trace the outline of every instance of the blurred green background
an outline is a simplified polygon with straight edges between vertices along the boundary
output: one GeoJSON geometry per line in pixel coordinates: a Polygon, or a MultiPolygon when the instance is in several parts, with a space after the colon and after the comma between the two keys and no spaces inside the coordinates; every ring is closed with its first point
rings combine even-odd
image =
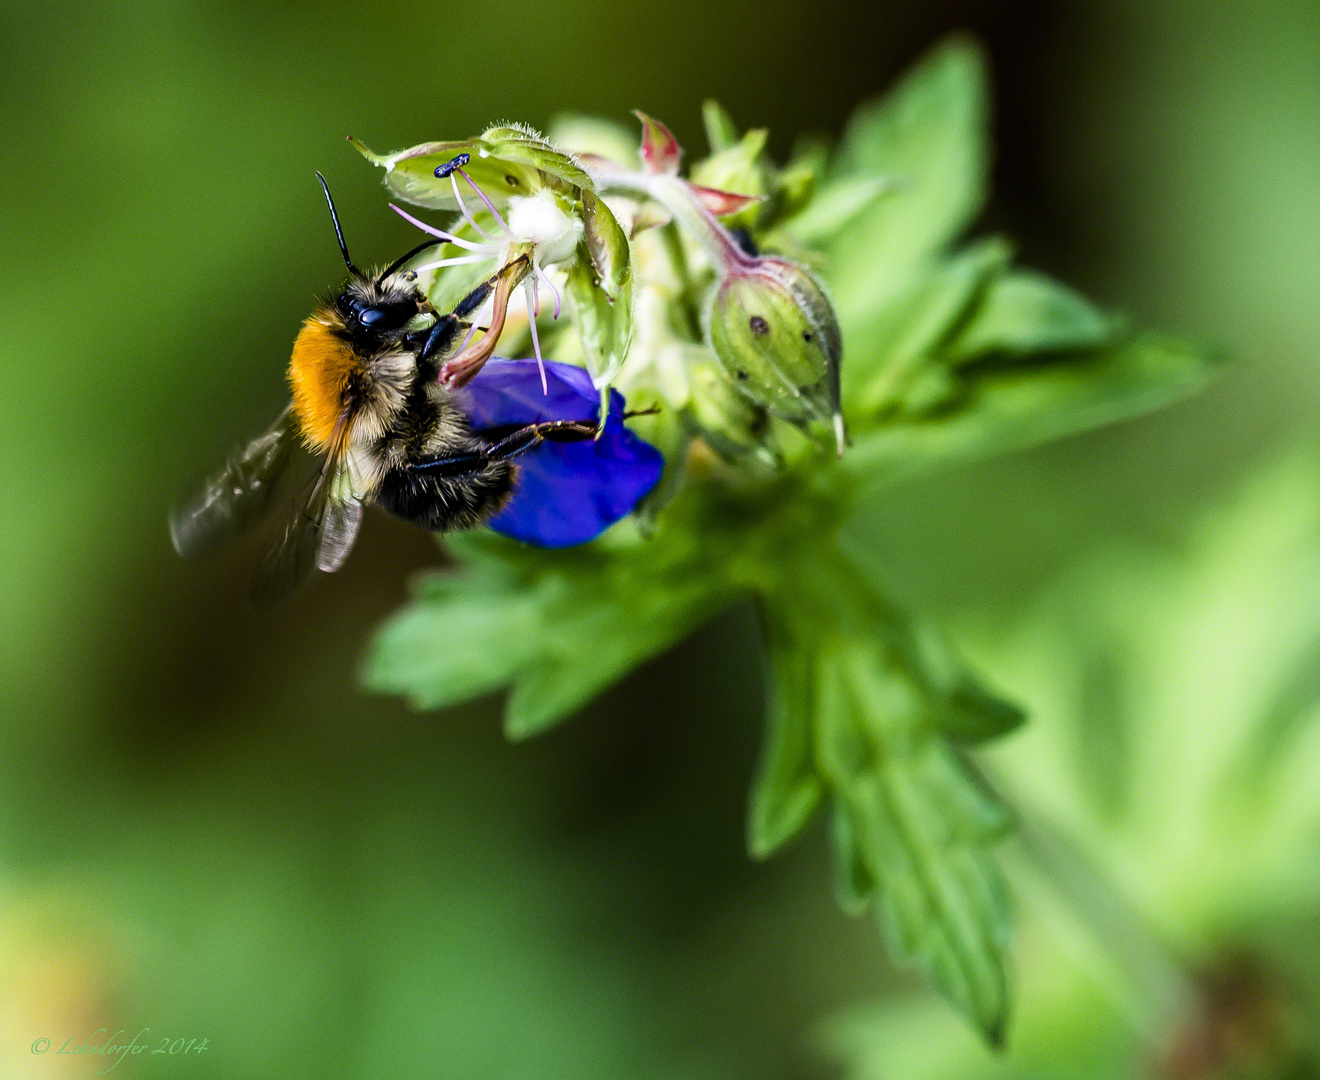
{"type": "MultiPolygon", "coordinates": [[[[831,1018],[863,1001],[907,993],[914,980],[887,967],[878,933],[835,908],[820,831],[766,866],[744,856],[744,803],[760,736],[760,664],[750,612],[728,614],[547,736],[514,747],[502,741],[495,705],[425,716],[356,690],[355,667],[371,629],[403,599],[409,575],[442,559],[429,538],[374,513],[347,568],[274,613],[248,609],[244,552],[195,567],[176,561],[163,522],[172,498],[279,410],[289,344],[313,297],[342,271],[312,170],[327,173],[358,260],[383,261],[410,243],[345,134],[382,148],[471,134],[496,118],[544,125],[562,109],[622,118],[642,107],[699,149],[701,99],[717,96],[742,125],[768,125],[781,155],[799,131],[837,132],[848,114],[948,31],[970,29],[988,48],[997,92],[995,200],[985,225],[1017,236],[1024,259],[1145,323],[1223,346],[1236,361],[1210,393],[1150,418],[907,486],[873,506],[862,527],[897,595],[962,630],[992,682],[1034,704],[1055,636],[1027,631],[1045,593],[1073,625],[1067,581],[1094,592],[1097,558],[1118,596],[1158,565],[1170,581],[1202,554],[1187,540],[1230,511],[1268,524],[1318,488],[1317,468],[1278,498],[1237,504],[1248,478],[1313,431],[1320,392],[1320,12],[1313,0],[902,0],[887,4],[633,0],[463,7],[401,1],[281,5],[150,1],[0,7],[0,100],[10,164],[0,174],[0,449],[0,662],[0,1078],[93,1076],[106,1061],[54,1053],[101,1028],[210,1041],[204,1055],[134,1057],[116,1071],[144,1077],[799,1077],[920,1075],[913,1061],[869,1059],[867,1021],[829,1037],[831,1018]],[[1148,552],[1114,570],[1112,551],[1148,552]]],[[[1043,1045],[1061,1075],[1139,1075],[1177,1033],[1153,1011],[1078,1005],[1100,1042],[1055,1017],[1043,1045]]],[[[1270,637],[1243,635],[1251,585],[1198,631],[1265,654],[1270,637]]],[[[1057,958],[1026,934],[1018,966],[1024,996],[1057,958]]],[[[1169,694],[1150,706],[1165,727],[1194,734],[1199,715],[1169,694]]],[[[1316,586],[1303,559],[1276,591],[1294,603],[1316,586]]],[[[968,1051],[965,1068],[990,1075],[1020,1067],[968,1051]]],[[[1031,786],[1025,749],[996,775],[1031,786]]],[[[1174,686],[1198,676],[1150,645],[1174,686]]],[[[1258,546],[1243,541],[1222,558],[1246,565],[1258,546]]]]}

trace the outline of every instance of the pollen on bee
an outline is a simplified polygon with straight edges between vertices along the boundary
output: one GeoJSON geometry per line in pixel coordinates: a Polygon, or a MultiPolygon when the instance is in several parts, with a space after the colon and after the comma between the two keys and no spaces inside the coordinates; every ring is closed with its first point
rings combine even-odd
{"type": "Polygon", "coordinates": [[[350,378],[359,370],[360,362],[346,342],[336,334],[323,313],[317,313],[306,320],[294,343],[288,374],[292,392],[294,413],[298,419],[304,440],[313,450],[325,450],[329,444],[344,403],[344,397],[350,378]]]}

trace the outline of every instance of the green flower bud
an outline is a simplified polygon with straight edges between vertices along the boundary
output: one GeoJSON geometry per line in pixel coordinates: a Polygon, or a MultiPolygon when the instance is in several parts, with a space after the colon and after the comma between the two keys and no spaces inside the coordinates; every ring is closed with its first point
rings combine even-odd
{"type": "Polygon", "coordinates": [[[807,271],[786,259],[771,256],[733,261],[715,293],[708,318],[711,343],[728,376],[749,399],[781,417],[801,426],[816,420],[833,424],[840,455],[845,442],[840,406],[839,381],[842,345],[836,318],[822,288],[807,271]]]}
{"type": "Polygon", "coordinates": [[[779,465],[779,454],[773,442],[767,410],[739,392],[726,374],[722,366],[708,350],[693,348],[687,354],[685,367],[691,390],[685,414],[696,430],[718,452],[727,458],[737,458],[748,453],[756,453],[772,465],[779,465]]]}
{"type": "MultiPolygon", "coordinates": [[[[735,145],[717,153],[692,167],[691,181],[700,186],[750,196],[765,196],[769,190],[769,177],[761,159],[768,133],[766,129],[752,129],[735,145]]],[[[756,222],[762,206],[758,203],[725,218],[724,223],[730,227],[752,227],[756,222]]]]}

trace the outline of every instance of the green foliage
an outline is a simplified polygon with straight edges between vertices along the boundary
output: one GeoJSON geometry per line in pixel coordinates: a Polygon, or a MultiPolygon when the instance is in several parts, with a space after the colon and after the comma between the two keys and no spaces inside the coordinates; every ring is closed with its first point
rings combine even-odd
{"type": "MultiPolygon", "coordinates": [[[[984,202],[986,91],[977,49],[959,40],[937,50],[886,98],[859,109],[832,161],[799,162],[803,184],[768,170],[756,132],[741,140],[728,114],[709,104],[705,116],[714,158],[693,173],[815,195],[807,206],[779,202],[780,216],[749,215],[756,241],[811,245],[843,331],[842,401],[854,444],[838,463],[789,426],[770,420],[751,438],[748,418],[692,404],[714,357],[687,305],[717,280],[692,245],[659,241],[654,230],[633,241],[639,329],[619,378],[634,400],[665,402],[684,422],[652,418],[637,426],[663,448],[670,464],[663,505],[650,505],[647,533],[633,520],[583,549],[543,553],[483,534],[452,543],[462,567],[427,579],[376,639],[364,673],[368,685],[434,708],[508,686],[505,728],[515,738],[542,731],[733,602],[752,599],[762,613],[769,661],[766,744],[749,811],[749,848],[763,858],[797,834],[827,804],[837,849],[840,898],[849,911],[873,909],[894,955],[911,962],[994,1043],[1009,1016],[1006,891],[993,849],[1010,817],[981,781],[964,747],[1013,730],[1023,715],[982,687],[934,629],[898,609],[861,575],[837,542],[837,529],[868,491],[917,471],[1031,444],[1141,412],[1200,387],[1210,368],[1208,358],[1173,341],[1134,333],[1060,284],[1011,265],[1011,246],[995,238],[952,247],[984,202]]],[[[683,180],[665,176],[666,191],[681,192],[683,180]]]]}
{"type": "Polygon", "coordinates": [[[1006,831],[1007,819],[948,736],[994,737],[1018,725],[1022,714],[986,693],[937,640],[925,639],[844,561],[818,551],[798,563],[787,583],[764,601],[766,634],[773,666],[764,763],[752,795],[748,838],[753,855],[766,857],[799,830],[822,797],[829,795],[834,820],[841,903],[858,912],[872,902],[896,957],[916,963],[935,986],[963,1008],[992,1041],[999,1041],[1007,1009],[1007,987],[1002,955],[1009,929],[1003,883],[989,848],[1006,831]]]}
{"type": "MultiPolygon", "coordinates": [[[[1320,904],[1320,704],[1314,662],[1320,651],[1320,458],[1308,452],[1290,455],[1253,480],[1236,505],[1199,529],[1186,556],[1118,553],[1084,567],[1046,597],[1016,629],[983,637],[985,658],[1031,712],[1032,723],[989,753],[987,767],[1021,818],[1029,857],[1011,861],[1011,880],[1024,902],[1018,959],[1022,997],[1003,1058],[990,1055],[923,1003],[901,999],[851,1012],[830,1024],[826,1039],[857,1078],[1130,1077],[1215,1010],[1249,1006],[1257,1012],[1215,1075],[1313,1076],[1320,1061],[1320,980],[1315,969],[1314,912],[1320,904]],[[1224,969],[1256,972],[1252,997],[1227,998],[1211,979],[1224,969]]],[[[1230,1012],[1222,1022],[1249,1023],[1230,1012]]]]}
{"type": "Polygon", "coordinates": [[[824,247],[831,269],[830,278],[840,315],[845,322],[882,305],[911,282],[911,275],[927,260],[938,255],[970,225],[985,201],[988,164],[987,103],[984,62],[976,46],[959,38],[940,47],[908,74],[891,94],[861,106],[850,121],[830,169],[826,188],[858,179],[885,181],[895,186],[892,194],[875,202],[824,247]]]}

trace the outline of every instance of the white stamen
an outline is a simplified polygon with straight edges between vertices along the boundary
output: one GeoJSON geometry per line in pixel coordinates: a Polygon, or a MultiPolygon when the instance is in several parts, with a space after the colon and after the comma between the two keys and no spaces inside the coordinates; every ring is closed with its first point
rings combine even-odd
{"type": "Polygon", "coordinates": [[[461,214],[465,221],[479,234],[488,240],[494,241],[493,237],[478,225],[474,218],[467,208],[461,194],[455,172],[451,172],[450,176],[452,189],[461,214]]]}
{"type": "Polygon", "coordinates": [[[539,308],[539,302],[535,290],[535,277],[524,281],[523,285],[528,308],[529,324],[535,356],[537,361],[544,395],[548,395],[548,383],[543,358],[541,353],[535,313],[539,308]]]}
{"type": "Polygon", "coordinates": [[[584,227],[578,217],[565,211],[551,191],[543,189],[530,196],[515,196],[510,198],[508,209],[509,227],[518,240],[534,244],[538,250],[538,262],[553,264],[574,257],[584,227]]]}
{"type": "Polygon", "coordinates": [[[483,262],[491,260],[494,256],[488,253],[454,257],[430,262],[415,267],[416,272],[422,272],[445,267],[483,262]]]}
{"type": "Polygon", "coordinates": [[[534,266],[534,270],[537,277],[546,284],[554,296],[554,319],[558,320],[561,314],[562,300],[561,294],[557,287],[549,276],[538,266],[534,266]]]}
{"type": "Polygon", "coordinates": [[[405,220],[429,235],[434,236],[463,249],[484,252],[490,250],[489,246],[480,244],[457,236],[429,225],[412,216],[394,204],[390,204],[390,208],[405,220]]]}
{"type": "Polygon", "coordinates": [[[507,238],[511,240],[515,239],[513,234],[493,203],[480,187],[468,176],[461,167],[454,169],[473,189],[497,222],[507,238]]]}

